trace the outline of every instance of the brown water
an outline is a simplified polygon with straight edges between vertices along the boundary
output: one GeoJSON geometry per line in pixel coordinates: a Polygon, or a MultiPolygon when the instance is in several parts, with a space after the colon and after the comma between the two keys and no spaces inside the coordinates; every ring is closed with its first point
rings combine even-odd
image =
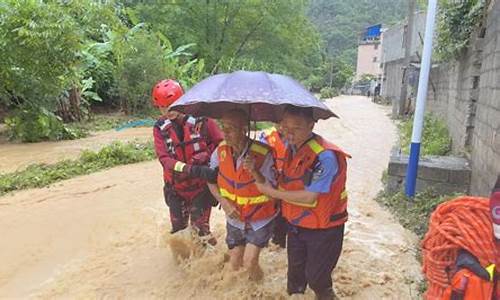
{"type": "MultiPolygon", "coordinates": [[[[168,235],[168,214],[163,201],[160,165],[156,161],[124,166],[58,183],[48,188],[23,191],[0,198],[0,234],[2,241],[0,256],[0,298],[155,298],[178,299],[286,299],[286,252],[272,247],[263,251],[261,260],[265,276],[262,282],[252,283],[244,272],[230,272],[225,264],[224,217],[220,210],[215,210],[212,216],[212,229],[220,244],[202,251],[187,231],[174,239],[168,235]],[[191,259],[177,263],[171,249],[177,254],[192,255],[191,259]]],[[[353,155],[349,163],[350,220],[347,226],[344,250],[334,274],[335,287],[341,299],[416,299],[416,284],[411,282],[421,279],[419,265],[414,257],[416,237],[404,229],[372,199],[381,187],[380,179],[382,171],[387,165],[390,150],[395,138],[395,127],[387,117],[388,109],[373,104],[365,97],[338,97],[327,103],[343,119],[323,121],[316,126],[318,132],[353,155]]],[[[309,290],[302,299],[310,299],[314,296],[309,290]]]]}
{"type": "Polygon", "coordinates": [[[9,143],[5,141],[0,141],[0,173],[6,173],[24,169],[30,164],[41,163],[54,163],[64,159],[73,159],[79,156],[82,151],[86,149],[97,151],[103,146],[107,145],[114,141],[119,141],[126,142],[135,140],[142,141],[152,140],[152,128],[131,128],[120,131],[111,130],[93,133],[92,135],[86,138],[74,140],[50,142],[43,142],[31,144],[29,143],[9,143]]]}

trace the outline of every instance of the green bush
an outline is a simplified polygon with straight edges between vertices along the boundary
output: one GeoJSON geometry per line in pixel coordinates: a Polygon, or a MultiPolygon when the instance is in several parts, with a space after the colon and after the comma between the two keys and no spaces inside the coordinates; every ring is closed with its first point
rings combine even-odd
{"type": "MultiPolygon", "coordinates": [[[[451,139],[446,124],[438,118],[427,113],[424,120],[424,126],[422,135],[420,155],[434,155],[443,156],[448,155],[451,151],[451,139]]],[[[409,146],[411,142],[411,138],[413,125],[413,119],[409,119],[399,124],[401,147],[404,154],[409,154],[409,146]]]]}
{"type": "Polygon", "coordinates": [[[339,95],[339,93],[337,89],[328,87],[323,87],[320,92],[320,96],[322,99],[326,99],[335,97],[339,95]]]}
{"type": "Polygon", "coordinates": [[[204,60],[192,59],[192,54],[187,51],[195,45],[193,44],[182,45],[175,50],[166,36],[150,31],[147,24],[141,23],[126,31],[110,33],[113,52],[117,61],[115,76],[122,110],[129,114],[144,113],[151,110],[151,90],[154,84],[164,78],[176,78],[186,90],[193,84],[200,80],[204,74],[204,60]]]}
{"type": "Polygon", "coordinates": [[[78,160],[65,160],[52,165],[40,164],[31,165],[24,170],[12,173],[4,174],[0,174],[0,195],[13,191],[22,189],[43,187],[58,181],[68,179],[76,176],[88,174],[114,166],[139,162],[154,159],[155,155],[152,143],[147,143],[143,144],[137,143],[129,143],[125,144],[117,142],[104,147],[99,152],[89,151],[84,151],[78,160]]]}
{"type": "Polygon", "coordinates": [[[319,92],[325,83],[325,82],[324,78],[318,75],[311,74],[307,79],[303,81],[304,86],[309,90],[313,92],[319,92]]]}
{"type": "Polygon", "coordinates": [[[444,61],[447,61],[457,57],[469,44],[472,33],[481,22],[484,17],[485,1],[475,0],[452,1],[450,0],[441,0],[437,25],[437,41],[436,50],[437,58],[444,61]]]}
{"type": "Polygon", "coordinates": [[[85,131],[76,129],[72,129],[66,126],[59,117],[48,111],[42,108],[24,108],[17,111],[11,116],[5,119],[5,123],[8,129],[8,135],[10,140],[19,140],[25,142],[38,142],[44,140],[56,140],[75,139],[85,136],[85,131]]]}
{"type": "Polygon", "coordinates": [[[162,58],[163,52],[159,39],[144,28],[142,23],[120,37],[117,36],[113,42],[113,51],[117,57],[118,62],[115,71],[115,76],[117,83],[121,104],[121,108],[127,113],[133,113],[143,111],[147,109],[151,106],[151,96],[150,94],[153,84],[164,77],[165,70],[162,58]]]}
{"type": "Polygon", "coordinates": [[[126,144],[116,142],[103,148],[97,152],[87,150],[83,152],[79,160],[83,165],[89,165],[100,169],[118,165],[134,163],[155,158],[155,153],[151,143],[147,144],[130,143],[126,144]]]}

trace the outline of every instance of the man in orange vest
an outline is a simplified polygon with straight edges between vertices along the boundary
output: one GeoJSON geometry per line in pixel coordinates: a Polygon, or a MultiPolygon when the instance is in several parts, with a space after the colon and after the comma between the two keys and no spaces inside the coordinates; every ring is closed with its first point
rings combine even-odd
{"type": "Polygon", "coordinates": [[[345,188],[346,180],[347,160],[350,156],[338,147],[328,142],[320,136],[313,133],[314,121],[311,109],[290,106],[286,109],[280,125],[280,129],[288,144],[287,154],[285,158],[283,169],[278,181],[279,188],[275,188],[268,183],[255,183],[260,191],[272,198],[281,199],[282,207],[282,213],[289,225],[287,249],[288,259],[288,267],[287,290],[290,295],[304,293],[307,285],[315,292],[317,299],[335,299],[335,294],[333,290],[331,274],[337,263],[341,252],[344,232],[344,224],[347,220],[347,194],[345,188]]]}
{"type": "MultiPolygon", "coordinates": [[[[153,86],[152,97],[154,106],[158,107],[162,114],[156,123],[153,130],[155,150],[158,158],[163,167],[165,201],[169,209],[172,228],[171,234],[184,229],[188,226],[189,221],[200,236],[206,236],[210,234],[209,219],[212,205],[216,203],[207,187],[207,180],[215,180],[214,173],[208,166],[210,156],[219,143],[224,138],[214,119],[196,118],[168,109],[172,104],[183,95],[183,90],[179,83],[173,80],[162,80],[153,86]]],[[[208,239],[208,243],[215,244],[216,239],[212,237],[208,239]]]]}
{"type": "Polygon", "coordinates": [[[247,138],[249,120],[248,116],[244,110],[232,110],[222,115],[222,128],[225,138],[220,144],[212,156],[210,166],[218,169],[217,185],[209,185],[210,189],[221,205],[226,214],[227,226],[226,242],[229,249],[230,264],[235,271],[242,266],[249,271],[250,279],[255,280],[260,280],[263,274],[259,264],[259,257],[261,249],[267,245],[273,231],[273,221],[277,213],[276,203],[273,199],[261,193],[255,185],[256,180],[246,167],[246,159],[251,158],[265,178],[257,178],[257,180],[275,181],[273,151],[268,145],[247,138]]]}

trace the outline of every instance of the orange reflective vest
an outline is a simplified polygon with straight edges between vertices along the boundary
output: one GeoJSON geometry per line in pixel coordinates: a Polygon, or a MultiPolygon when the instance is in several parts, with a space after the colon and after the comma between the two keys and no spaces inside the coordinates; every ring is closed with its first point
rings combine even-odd
{"type": "MultiPolygon", "coordinates": [[[[265,219],[273,216],[276,212],[275,203],[273,199],[261,193],[257,188],[253,177],[241,164],[237,169],[235,159],[233,156],[232,148],[223,141],[219,145],[217,154],[219,161],[219,172],[217,180],[220,195],[235,203],[239,209],[240,216],[240,220],[245,222],[265,219]]],[[[251,155],[255,161],[257,170],[261,167],[264,161],[266,156],[271,150],[269,146],[253,140],[247,155],[251,155]]]]}
{"type": "Polygon", "coordinates": [[[275,127],[270,127],[272,128],[264,130],[265,138],[268,145],[270,145],[273,150],[273,152],[278,172],[282,171],[284,161],[286,154],[286,146],[284,142],[279,133],[275,127]]]}
{"type": "Polygon", "coordinates": [[[450,286],[445,291],[442,298],[444,300],[462,299],[463,300],[500,300],[500,286],[497,279],[496,286],[494,280],[486,280],[480,277],[468,269],[460,269],[453,277],[450,286]]]}
{"type": "Polygon", "coordinates": [[[498,275],[495,264],[491,264],[485,268],[481,266],[478,260],[468,252],[462,252],[458,255],[455,269],[456,271],[451,279],[449,287],[445,290],[441,299],[446,300],[500,300],[500,284],[498,280],[498,275]]]}
{"type": "Polygon", "coordinates": [[[292,225],[312,229],[320,229],[329,228],[341,225],[346,222],[348,217],[347,209],[346,174],[347,164],[346,160],[351,156],[338,147],[324,140],[321,136],[315,135],[301,147],[292,158],[290,150],[288,150],[284,163],[283,171],[279,180],[279,188],[287,191],[304,190],[311,180],[314,168],[318,161],[318,155],[324,151],[329,150],[333,151],[336,155],[338,163],[338,171],[328,193],[320,193],[314,203],[310,205],[300,205],[292,204],[286,201],[282,201],[282,214],[292,225]]]}

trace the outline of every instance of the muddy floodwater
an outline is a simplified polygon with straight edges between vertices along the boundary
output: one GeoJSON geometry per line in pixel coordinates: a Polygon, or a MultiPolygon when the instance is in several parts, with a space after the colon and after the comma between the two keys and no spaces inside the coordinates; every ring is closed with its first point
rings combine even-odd
{"type": "MultiPolygon", "coordinates": [[[[74,299],[103,298],[218,299],[286,299],[286,252],[273,247],[263,250],[261,260],[265,276],[261,283],[249,282],[245,273],[228,271],[225,262],[226,247],[224,243],[225,225],[223,212],[215,208],[212,215],[212,231],[220,243],[203,251],[190,239],[189,232],[181,233],[174,241],[169,235],[169,220],[162,193],[161,167],[157,161],[123,166],[57,183],[47,188],[21,191],[0,197],[0,234],[1,238],[0,265],[0,298],[70,298],[74,299]],[[189,248],[194,251],[194,258],[177,264],[168,243],[189,248]]],[[[347,227],[343,252],[333,276],[335,288],[341,299],[417,299],[417,282],[421,277],[419,264],[415,257],[416,237],[401,227],[390,214],[381,208],[373,199],[382,187],[380,179],[382,172],[387,166],[390,150],[396,139],[396,128],[388,117],[389,109],[372,103],[365,97],[345,96],[326,101],[330,108],[342,118],[318,122],[316,131],[354,156],[349,162],[348,182],[350,218],[347,227]]],[[[0,162],[3,169],[17,168],[26,163],[1,145],[0,162]]],[[[68,151],[56,152],[53,147],[38,148],[40,144],[15,146],[26,147],[25,153],[44,153],[53,160],[68,151]]],[[[303,296],[295,299],[312,299],[313,295],[310,290],[303,296]]],[[[144,138],[148,138],[151,133],[150,129],[143,132],[144,138]]]]}

